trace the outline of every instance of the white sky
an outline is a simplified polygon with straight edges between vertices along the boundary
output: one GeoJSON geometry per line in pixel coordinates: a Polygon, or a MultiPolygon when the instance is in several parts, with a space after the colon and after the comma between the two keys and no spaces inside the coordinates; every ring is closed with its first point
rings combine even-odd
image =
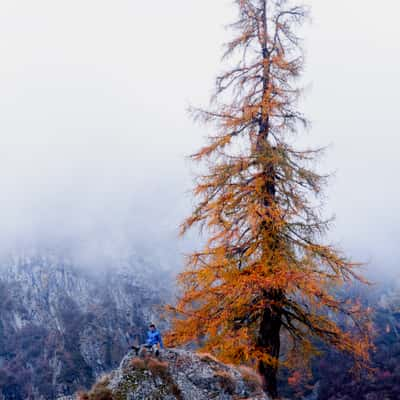
{"type": "MultiPolygon", "coordinates": [[[[230,36],[223,26],[231,21],[235,11],[227,0],[112,0],[0,0],[0,237],[3,243],[41,237],[64,238],[89,241],[101,232],[102,240],[110,241],[131,231],[130,240],[147,237],[142,231],[155,233],[172,231],[176,222],[184,216],[189,198],[183,194],[190,186],[190,166],[183,158],[200,144],[207,130],[192,123],[185,112],[188,104],[205,104],[212,90],[215,75],[223,68],[220,63],[221,45],[230,36]]],[[[327,210],[336,214],[337,222],[331,238],[357,256],[370,261],[374,268],[397,267],[400,218],[399,207],[400,201],[398,147],[400,72],[400,3],[395,0],[336,0],[311,0],[313,21],[305,30],[307,62],[304,84],[308,87],[304,110],[314,125],[306,139],[309,143],[332,145],[322,168],[337,171],[329,189],[327,210]]]]}

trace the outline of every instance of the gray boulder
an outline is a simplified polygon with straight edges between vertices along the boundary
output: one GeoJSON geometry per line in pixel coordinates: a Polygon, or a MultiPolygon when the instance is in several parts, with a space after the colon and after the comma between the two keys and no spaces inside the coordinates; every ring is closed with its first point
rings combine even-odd
{"type": "MultiPolygon", "coordinates": [[[[99,383],[110,395],[113,400],[158,400],[162,399],[169,400],[237,400],[241,399],[256,400],[268,400],[266,394],[262,391],[257,374],[248,369],[240,369],[220,363],[211,356],[193,353],[188,351],[172,349],[174,350],[162,350],[158,358],[150,356],[139,358],[132,352],[128,353],[123,359],[119,368],[99,383]]],[[[95,386],[91,393],[98,391],[95,386]]]]}

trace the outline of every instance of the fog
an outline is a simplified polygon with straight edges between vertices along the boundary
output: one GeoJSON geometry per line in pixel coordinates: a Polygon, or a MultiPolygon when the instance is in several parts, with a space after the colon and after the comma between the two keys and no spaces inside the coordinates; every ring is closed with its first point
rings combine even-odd
{"type": "MultiPolygon", "coordinates": [[[[2,253],[16,246],[53,245],[63,243],[78,251],[89,252],[99,258],[106,252],[120,252],[131,246],[174,254],[179,268],[180,253],[191,245],[177,240],[177,226],[190,209],[192,168],[185,158],[199,146],[210,129],[194,125],[186,112],[188,104],[207,104],[215,76],[221,69],[221,45],[230,35],[223,27],[235,16],[230,1],[202,0],[141,1],[131,0],[104,1],[4,0],[0,2],[0,188],[0,236],[2,253]]],[[[306,89],[303,107],[313,126],[301,142],[329,146],[327,157],[320,165],[321,171],[336,171],[327,191],[326,214],[336,214],[336,222],[328,239],[340,245],[356,259],[369,262],[371,271],[395,273],[400,252],[397,244],[400,231],[398,172],[398,105],[400,58],[400,25],[396,22],[400,6],[395,0],[377,2],[356,0],[331,2],[312,0],[312,23],[304,29],[307,63],[303,83],[306,89]]]]}

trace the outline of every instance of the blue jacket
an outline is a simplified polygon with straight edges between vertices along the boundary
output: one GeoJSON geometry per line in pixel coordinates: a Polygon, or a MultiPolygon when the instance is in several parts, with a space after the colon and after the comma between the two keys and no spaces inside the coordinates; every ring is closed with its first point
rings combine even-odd
{"type": "Polygon", "coordinates": [[[155,345],[159,343],[161,348],[163,348],[163,344],[160,332],[157,330],[153,331],[149,330],[147,333],[147,338],[146,343],[149,345],[155,345]]]}

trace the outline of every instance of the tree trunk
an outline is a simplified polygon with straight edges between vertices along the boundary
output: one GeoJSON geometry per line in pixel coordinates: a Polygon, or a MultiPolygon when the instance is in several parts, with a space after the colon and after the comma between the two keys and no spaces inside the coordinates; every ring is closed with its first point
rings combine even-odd
{"type": "MultiPolygon", "coordinates": [[[[278,396],[278,387],[277,382],[278,364],[280,349],[280,334],[282,313],[280,303],[283,297],[283,292],[278,289],[272,289],[265,293],[267,305],[263,312],[257,343],[259,347],[275,360],[272,364],[259,361],[258,370],[263,378],[263,388],[266,393],[275,400],[278,396]]],[[[263,103],[266,99],[266,96],[269,96],[268,92],[270,81],[270,54],[268,48],[268,29],[267,6],[267,0],[262,0],[261,4],[263,12],[262,17],[262,28],[263,36],[261,45],[264,62],[269,61],[264,64],[263,77],[263,103]]],[[[275,167],[272,161],[268,161],[263,167],[263,171],[265,176],[265,180],[263,205],[268,210],[274,201],[276,193],[276,181],[275,167]]],[[[257,151],[262,152],[268,148],[272,150],[268,141],[270,126],[270,118],[269,111],[262,110],[262,117],[259,124],[259,133],[257,143],[257,151]]],[[[264,230],[269,236],[271,233],[264,222],[264,230]]],[[[274,247],[276,248],[278,244],[276,239],[274,247]]]]}
{"type": "Polygon", "coordinates": [[[282,311],[281,311],[279,303],[282,297],[282,292],[275,290],[266,295],[266,296],[271,305],[265,308],[260,326],[258,341],[258,345],[265,350],[267,354],[271,356],[274,360],[274,364],[271,364],[260,361],[258,367],[259,372],[263,378],[263,390],[274,399],[278,397],[277,377],[278,369],[278,362],[280,350],[280,335],[282,311]]]}

